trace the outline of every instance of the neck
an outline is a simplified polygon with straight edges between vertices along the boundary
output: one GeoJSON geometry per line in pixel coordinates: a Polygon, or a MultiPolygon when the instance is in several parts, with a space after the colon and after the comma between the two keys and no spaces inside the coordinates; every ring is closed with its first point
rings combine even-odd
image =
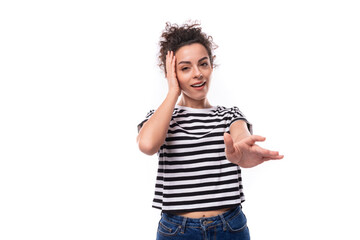
{"type": "Polygon", "coordinates": [[[183,94],[179,102],[178,101],[178,105],[187,107],[200,109],[204,108],[208,108],[212,107],[209,102],[207,98],[206,98],[199,100],[189,99],[185,97],[183,94]]]}

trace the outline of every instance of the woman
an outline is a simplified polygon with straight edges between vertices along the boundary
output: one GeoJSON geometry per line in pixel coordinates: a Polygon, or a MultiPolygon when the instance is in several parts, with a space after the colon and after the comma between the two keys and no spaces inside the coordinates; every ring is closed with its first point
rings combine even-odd
{"type": "Polygon", "coordinates": [[[241,167],[246,168],[254,167],[268,160],[284,158],[277,152],[264,149],[255,144],[258,141],[265,141],[264,137],[252,135],[252,126],[237,107],[228,108],[211,105],[207,97],[211,81],[211,77],[214,66],[214,58],[213,51],[215,47],[211,37],[203,33],[199,24],[187,24],[180,26],[167,23],[160,42],[160,66],[163,67],[168,84],[168,93],[161,105],[154,111],[150,111],[143,122],[138,125],[139,133],[137,139],[139,149],[144,153],[150,155],[158,153],[159,163],[153,207],[162,210],[162,215],[158,228],[157,239],[250,239],[246,218],[241,209],[241,203],[245,200],[241,181],[241,167]]]}

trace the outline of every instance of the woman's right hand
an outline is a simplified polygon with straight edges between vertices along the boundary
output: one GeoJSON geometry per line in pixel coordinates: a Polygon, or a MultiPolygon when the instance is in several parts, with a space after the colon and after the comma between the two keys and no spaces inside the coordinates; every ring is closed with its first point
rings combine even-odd
{"type": "Polygon", "coordinates": [[[152,155],[159,151],[165,140],[167,135],[170,122],[172,118],[173,111],[177,100],[181,93],[181,89],[176,75],[176,71],[175,66],[176,59],[172,51],[167,53],[166,58],[166,76],[168,83],[169,91],[165,99],[161,105],[157,109],[150,118],[144,124],[140,130],[137,139],[138,144],[141,151],[149,155],[152,155]]]}
{"type": "Polygon", "coordinates": [[[173,51],[168,51],[166,57],[166,77],[168,82],[169,92],[177,94],[177,96],[180,96],[181,92],[181,91],[178,80],[176,74],[176,69],[175,71],[176,63],[176,58],[173,51]]]}

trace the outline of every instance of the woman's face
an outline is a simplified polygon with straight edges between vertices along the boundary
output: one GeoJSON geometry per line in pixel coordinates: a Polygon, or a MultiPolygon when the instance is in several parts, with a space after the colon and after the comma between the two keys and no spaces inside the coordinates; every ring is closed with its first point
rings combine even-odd
{"type": "Polygon", "coordinates": [[[205,100],[209,89],[212,71],[213,70],[210,61],[209,56],[206,49],[203,45],[198,43],[188,45],[184,46],[178,49],[175,54],[176,58],[176,72],[177,76],[183,95],[187,100],[196,101],[205,100]]]}

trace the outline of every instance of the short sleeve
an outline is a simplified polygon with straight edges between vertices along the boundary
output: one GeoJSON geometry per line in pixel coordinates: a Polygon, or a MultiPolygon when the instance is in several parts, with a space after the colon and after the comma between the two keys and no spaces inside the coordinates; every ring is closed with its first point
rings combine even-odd
{"type": "Polygon", "coordinates": [[[144,120],[140,123],[139,123],[137,127],[138,131],[139,132],[145,122],[154,114],[155,110],[150,110],[147,114],[144,120]]]}
{"type": "Polygon", "coordinates": [[[231,126],[231,124],[239,120],[242,120],[246,122],[247,124],[248,129],[251,134],[253,134],[252,124],[248,121],[245,115],[240,111],[238,107],[233,107],[230,109],[231,117],[231,118],[229,126],[231,126]]]}

